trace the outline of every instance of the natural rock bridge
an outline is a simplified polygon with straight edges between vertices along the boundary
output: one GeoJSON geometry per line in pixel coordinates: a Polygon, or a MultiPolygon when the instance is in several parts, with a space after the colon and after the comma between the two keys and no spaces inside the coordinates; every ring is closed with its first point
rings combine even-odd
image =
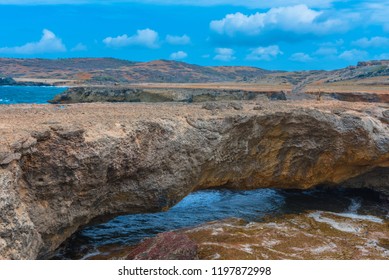
{"type": "Polygon", "coordinates": [[[50,105],[0,106],[0,259],[31,259],[48,257],[60,244],[81,227],[96,219],[127,213],[142,213],[166,210],[191,192],[201,189],[219,187],[235,189],[247,189],[271,187],[304,189],[323,184],[333,186],[339,185],[371,188],[389,195],[389,105],[355,103],[306,101],[298,102],[277,101],[273,102],[245,102],[237,104],[222,103],[212,106],[173,104],[81,104],[60,106],[50,105]]]}

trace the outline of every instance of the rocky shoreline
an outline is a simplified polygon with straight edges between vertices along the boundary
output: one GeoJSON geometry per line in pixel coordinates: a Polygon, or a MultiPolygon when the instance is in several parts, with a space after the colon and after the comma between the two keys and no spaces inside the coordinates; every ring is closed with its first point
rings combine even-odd
{"type": "Polygon", "coordinates": [[[106,87],[108,86],[71,87],[47,102],[54,104],[93,103],[94,102],[147,102],[151,103],[166,102],[182,102],[191,103],[217,101],[236,101],[259,100],[308,100],[312,99],[320,100],[324,99],[329,100],[335,100],[353,102],[389,103],[389,94],[383,93],[351,92],[308,91],[297,94],[293,94],[289,91],[285,90],[265,90],[255,89],[255,84],[251,90],[245,89],[212,88],[166,87],[136,86],[116,86],[106,87]]]}
{"type": "Polygon", "coordinates": [[[359,215],[348,213],[337,213],[318,211],[310,211],[306,213],[291,214],[265,220],[261,222],[248,222],[242,219],[232,218],[220,221],[210,222],[196,227],[162,233],[150,238],[131,248],[105,248],[106,252],[102,255],[91,256],[92,259],[169,260],[183,259],[190,260],[200,259],[205,260],[282,260],[286,259],[301,260],[389,260],[389,222],[379,218],[367,215],[359,215]]]}
{"type": "Polygon", "coordinates": [[[0,227],[0,257],[6,259],[24,259],[47,258],[65,240],[82,226],[120,214],[155,212],[167,209],[195,190],[220,187],[234,189],[250,189],[267,187],[307,189],[319,185],[336,186],[340,185],[374,189],[384,194],[389,195],[389,108],[387,104],[352,103],[332,101],[319,102],[315,101],[248,101],[244,102],[222,103],[216,106],[181,104],[81,104],[57,106],[24,105],[0,107],[2,118],[0,125],[0,209],[2,216],[0,227]]]}
{"type": "Polygon", "coordinates": [[[183,88],[179,87],[173,88],[159,87],[129,87],[118,86],[114,87],[73,87],[58,95],[54,99],[49,101],[49,103],[56,104],[88,103],[97,102],[149,102],[153,103],[160,102],[182,102],[193,103],[211,101],[226,101],[249,100],[254,100],[259,98],[263,98],[271,100],[286,100],[286,92],[282,91],[268,91],[254,90],[206,88],[183,88]]]}

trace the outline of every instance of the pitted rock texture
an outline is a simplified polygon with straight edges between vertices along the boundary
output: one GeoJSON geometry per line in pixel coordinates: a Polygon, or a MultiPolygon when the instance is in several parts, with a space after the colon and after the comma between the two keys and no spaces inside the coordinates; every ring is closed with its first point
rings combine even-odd
{"type": "Polygon", "coordinates": [[[385,115],[389,107],[384,104],[361,104],[332,101],[320,102],[313,101],[297,102],[278,101],[274,102],[242,102],[238,111],[232,106],[222,106],[209,111],[201,105],[167,104],[81,104],[60,106],[50,105],[0,106],[0,207],[1,211],[0,238],[0,257],[7,259],[23,259],[46,258],[65,240],[82,226],[120,214],[163,211],[175,204],[192,191],[209,188],[221,187],[235,189],[248,189],[270,187],[305,189],[324,184],[334,186],[341,184],[371,188],[389,194],[389,181],[381,178],[387,178],[389,170],[389,130],[385,115]],[[373,179],[365,174],[374,174],[377,178],[373,179]]]}

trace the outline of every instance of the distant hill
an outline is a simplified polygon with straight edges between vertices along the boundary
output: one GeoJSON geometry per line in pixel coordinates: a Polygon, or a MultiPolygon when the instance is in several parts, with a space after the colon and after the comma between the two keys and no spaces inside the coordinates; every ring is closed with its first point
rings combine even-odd
{"type": "Polygon", "coordinates": [[[376,77],[387,77],[383,79],[375,79],[374,83],[386,83],[389,75],[389,60],[370,61],[360,62],[356,66],[352,66],[342,69],[330,71],[299,71],[295,72],[279,71],[270,71],[254,67],[233,66],[211,67],[195,65],[182,62],[165,60],[158,60],[147,62],[138,62],[109,58],[80,58],[58,59],[26,59],[0,58],[0,76],[13,78],[23,82],[29,81],[56,84],[88,84],[99,85],[141,83],[209,83],[232,82],[242,82],[275,85],[293,85],[296,91],[301,91],[307,84],[318,83],[327,84],[341,81],[358,80],[376,77]]]}
{"type": "Polygon", "coordinates": [[[5,76],[16,78],[49,79],[55,79],[76,80],[85,83],[97,84],[118,83],[159,82],[179,83],[188,82],[204,82],[247,81],[264,75],[271,72],[259,68],[251,67],[207,67],[190,64],[182,62],[163,60],[159,60],[147,62],[135,62],[110,58],[81,58],[59,59],[54,60],[46,59],[22,59],[0,58],[0,72],[5,76]]]}

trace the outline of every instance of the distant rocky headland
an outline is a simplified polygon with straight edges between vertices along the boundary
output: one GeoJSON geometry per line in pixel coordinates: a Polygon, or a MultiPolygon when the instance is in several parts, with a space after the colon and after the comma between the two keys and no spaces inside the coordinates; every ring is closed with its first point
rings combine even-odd
{"type": "Polygon", "coordinates": [[[240,100],[252,100],[264,98],[271,100],[286,100],[286,92],[282,91],[251,89],[244,89],[234,88],[236,89],[218,87],[200,88],[193,85],[186,87],[152,87],[148,86],[126,87],[73,87],[58,95],[53,100],[49,100],[49,103],[56,104],[88,103],[95,102],[149,102],[153,103],[158,102],[185,102],[190,103],[194,102],[240,100]]]}
{"type": "Polygon", "coordinates": [[[52,84],[42,82],[24,81],[25,82],[20,81],[16,81],[12,78],[8,77],[1,77],[0,75],[0,86],[49,86],[52,84]]]}

